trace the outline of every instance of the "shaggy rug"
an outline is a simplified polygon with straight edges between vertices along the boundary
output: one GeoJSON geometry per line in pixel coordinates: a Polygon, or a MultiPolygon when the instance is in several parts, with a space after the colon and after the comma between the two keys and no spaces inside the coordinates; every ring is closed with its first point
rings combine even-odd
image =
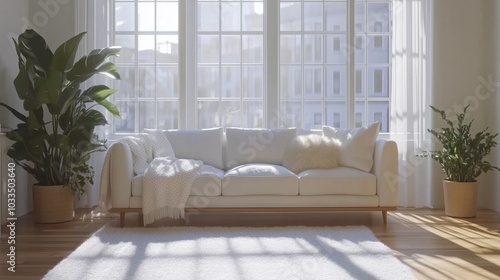
{"type": "Polygon", "coordinates": [[[229,227],[207,227],[117,228],[105,226],[94,234],[73,252],[45,275],[44,279],[215,279],[373,279],[415,279],[410,269],[393,256],[390,249],[378,240],[368,228],[361,226],[337,227],[279,227],[257,228],[229,227]]]}

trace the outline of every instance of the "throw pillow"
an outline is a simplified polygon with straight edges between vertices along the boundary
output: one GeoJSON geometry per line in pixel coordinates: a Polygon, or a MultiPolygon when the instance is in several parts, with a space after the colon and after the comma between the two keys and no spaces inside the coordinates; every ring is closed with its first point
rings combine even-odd
{"type": "Polygon", "coordinates": [[[340,141],[341,144],[339,162],[339,166],[352,167],[368,172],[370,171],[373,165],[373,156],[375,145],[379,130],[380,124],[378,121],[368,126],[351,129],[340,129],[323,125],[323,132],[324,136],[340,141]]]}
{"type": "Polygon", "coordinates": [[[309,169],[328,169],[337,167],[337,161],[340,150],[340,142],[331,138],[325,137],[321,135],[311,134],[306,135],[301,135],[297,136],[288,143],[283,160],[283,166],[296,174],[309,169]]]}

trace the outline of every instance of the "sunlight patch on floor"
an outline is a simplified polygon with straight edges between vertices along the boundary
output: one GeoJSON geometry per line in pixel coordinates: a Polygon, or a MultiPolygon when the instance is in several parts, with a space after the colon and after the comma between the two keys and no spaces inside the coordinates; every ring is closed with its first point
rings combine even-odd
{"type": "Polygon", "coordinates": [[[439,245],[434,252],[415,254],[408,256],[395,255],[417,272],[426,271],[426,275],[420,274],[416,276],[421,279],[498,279],[498,276],[479,266],[500,266],[500,235],[497,231],[487,228],[466,220],[444,216],[423,215],[415,214],[393,213],[391,216],[403,224],[408,224],[408,226],[420,228],[437,236],[443,238],[429,241],[439,245]],[[451,242],[468,250],[477,258],[477,262],[470,262],[464,261],[460,255],[454,255],[452,251],[446,249],[450,247],[446,242],[451,242]],[[443,254],[435,254],[436,251],[440,251],[441,246],[443,254]],[[447,251],[451,255],[445,255],[447,251]],[[432,275],[429,275],[429,271],[432,271],[432,275]]]}

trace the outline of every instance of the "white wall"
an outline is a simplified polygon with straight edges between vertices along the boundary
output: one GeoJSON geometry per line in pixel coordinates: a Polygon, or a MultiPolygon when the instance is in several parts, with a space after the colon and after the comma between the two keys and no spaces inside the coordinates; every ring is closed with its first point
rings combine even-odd
{"type": "MultiPolygon", "coordinates": [[[[28,14],[28,0],[2,0],[0,3],[0,101],[5,103],[13,107],[22,112],[22,102],[19,101],[14,87],[13,82],[18,72],[16,52],[12,44],[12,38],[16,38],[23,30],[23,26],[28,14]]],[[[31,211],[31,194],[27,174],[22,170],[17,167],[16,178],[16,212],[19,217],[31,211]]],[[[2,107],[0,110],[0,122],[3,127],[15,127],[19,121],[6,110],[2,107]]]]}
{"type": "MultiPolygon", "coordinates": [[[[16,52],[12,44],[12,38],[16,38],[23,30],[23,19],[27,19],[28,7],[28,0],[23,0],[21,1],[15,0],[0,1],[0,73],[0,101],[8,104],[19,110],[22,110],[22,104],[18,98],[13,85],[13,81],[17,74],[18,73],[16,52]]],[[[0,113],[0,122],[3,127],[14,127],[17,123],[17,119],[5,110],[1,108],[0,113]]]]}
{"type": "MultiPolygon", "coordinates": [[[[476,89],[481,86],[481,78],[486,79],[491,72],[487,68],[487,60],[491,59],[492,49],[488,32],[490,24],[487,15],[487,8],[489,0],[435,0],[434,31],[434,88],[432,104],[444,110],[462,110],[464,104],[472,103],[469,111],[475,120],[475,129],[485,128],[488,117],[487,110],[493,98],[480,94],[476,96],[476,89]]],[[[481,176],[480,181],[479,207],[484,208],[490,205],[487,200],[491,195],[491,181],[485,176],[481,176]]],[[[434,186],[434,192],[433,201],[434,207],[444,207],[442,188],[440,184],[434,186]]],[[[439,127],[443,124],[436,118],[434,122],[434,127],[439,127]]]]}
{"type": "Polygon", "coordinates": [[[29,14],[30,23],[39,34],[43,36],[52,50],[53,51],[66,40],[76,35],[75,32],[75,2],[68,0],[40,0],[38,1],[29,1],[29,14]]]}

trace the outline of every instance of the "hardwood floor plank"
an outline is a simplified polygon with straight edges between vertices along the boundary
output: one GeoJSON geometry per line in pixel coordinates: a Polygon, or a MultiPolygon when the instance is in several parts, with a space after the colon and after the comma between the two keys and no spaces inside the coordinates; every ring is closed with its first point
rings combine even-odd
{"type": "MultiPolygon", "coordinates": [[[[446,217],[443,210],[419,209],[401,209],[388,213],[388,223],[384,225],[379,212],[294,213],[216,213],[188,214],[186,221],[159,221],[153,226],[249,226],[253,227],[272,226],[292,226],[296,225],[321,226],[363,225],[370,228],[382,242],[392,249],[394,255],[411,268],[418,279],[500,279],[500,213],[488,210],[480,210],[476,218],[462,219],[446,217]]],[[[111,218],[90,219],[89,209],[80,209],[72,222],[48,225],[36,224],[31,214],[21,217],[16,224],[16,273],[7,272],[7,228],[3,226],[0,241],[0,279],[40,279],[49,270],[68,255],[93,233],[104,225],[118,226],[119,217],[111,218]]],[[[125,219],[126,227],[139,226],[138,214],[128,213],[125,219]]]]}

